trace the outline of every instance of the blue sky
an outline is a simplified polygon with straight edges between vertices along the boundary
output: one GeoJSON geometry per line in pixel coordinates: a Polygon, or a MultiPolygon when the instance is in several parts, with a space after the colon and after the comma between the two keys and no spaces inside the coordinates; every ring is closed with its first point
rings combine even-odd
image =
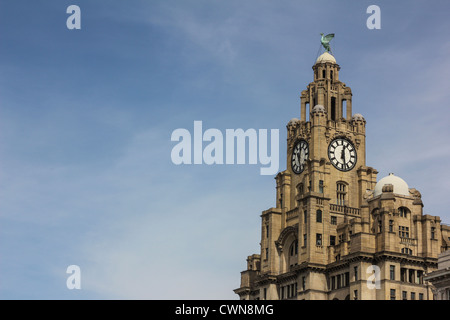
{"type": "Polygon", "coordinates": [[[171,161],[171,133],[178,128],[193,130],[193,120],[202,120],[204,128],[280,129],[280,170],[285,170],[286,124],[291,118],[300,116],[299,94],[312,79],[312,66],[317,56],[320,33],[336,33],[331,47],[341,68],[340,77],[353,91],[353,113],[362,113],[367,121],[367,164],[379,170],[379,179],[392,171],[422,193],[424,213],[440,216],[444,222],[450,223],[448,190],[450,186],[449,99],[450,43],[445,35],[450,25],[447,15],[450,5],[447,1],[192,1],[59,1],[0,0],[0,299],[236,299],[232,290],[238,286],[247,255],[259,252],[260,212],[275,205],[275,182],[272,176],[260,176],[260,165],[174,165],[171,161]],[[381,7],[381,30],[368,30],[366,7],[375,3],[381,7]],[[66,268],[73,263],[81,267],[81,290],[68,290],[66,268]],[[68,30],[66,9],[71,3],[81,7],[81,30],[68,30]]]}

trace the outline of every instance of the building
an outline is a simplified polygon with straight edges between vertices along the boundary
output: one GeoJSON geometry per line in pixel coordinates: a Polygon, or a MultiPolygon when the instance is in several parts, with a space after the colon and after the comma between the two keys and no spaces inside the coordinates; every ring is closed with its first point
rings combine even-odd
{"type": "Polygon", "coordinates": [[[242,299],[375,299],[379,300],[396,299],[432,299],[432,291],[422,278],[424,274],[437,270],[439,253],[449,247],[450,227],[442,225],[439,217],[424,214],[420,191],[408,186],[404,180],[392,174],[377,181],[377,170],[366,165],[366,122],[362,114],[352,114],[352,91],[339,77],[340,68],[333,55],[325,51],[312,66],[314,79],[301,94],[300,119],[291,119],[287,125],[287,169],[276,176],[276,207],[263,211],[261,217],[261,252],[247,257],[247,269],[241,273],[241,286],[233,291],[242,299]]]}
{"type": "Polygon", "coordinates": [[[425,275],[424,280],[429,282],[433,285],[431,286],[434,296],[434,300],[450,300],[450,249],[438,255],[438,270],[425,275]]]}

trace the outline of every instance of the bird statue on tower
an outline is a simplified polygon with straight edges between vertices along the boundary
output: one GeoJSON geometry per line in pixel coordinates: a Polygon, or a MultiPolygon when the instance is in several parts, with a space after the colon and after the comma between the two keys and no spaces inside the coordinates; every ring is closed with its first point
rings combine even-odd
{"type": "Polygon", "coordinates": [[[334,37],[334,33],[326,35],[325,37],[323,33],[321,33],[321,43],[324,48],[325,48],[326,52],[331,52],[331,49],[329,43],[334,37]]]}

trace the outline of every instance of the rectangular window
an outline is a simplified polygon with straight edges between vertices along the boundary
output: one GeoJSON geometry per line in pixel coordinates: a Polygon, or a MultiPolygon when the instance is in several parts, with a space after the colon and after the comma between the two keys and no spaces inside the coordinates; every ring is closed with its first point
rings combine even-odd
{"type": "Polygon", "coordinates": [[[317,232],[316,237],[316,244],[317,246],[321,246],[322,244],[322,234],[318,234],[317,232]]]}
{"type": "Polygon", "coordinates": [[[416,283],[418,284],[422,284],[423,280],[422,282],[423,276],[423,271],[421,270],[417,270],[416,277],[416,283]]]}
{"type": "Polygon", "coordinates": [[[402,291],[402,298],[403,300],[407,300],[407,292],[406,291],[402,291]]]}
{"type": "Polygon", "coordinates": [[[390,289],[390,300],[396,300],[396,290],[394,289],[390,289]]]}
{"type": "Polygon", "coordinates": [[[344,283],[345,287],[348,287],[350,283],[350,273],[348,272],[347,271],[344,275],[344,283]]]}
{"type": "Polygon", "coordinates": [[[267,300],[267,288],[264,288],[264,300],[267,300]]]}
{"type": "Polygon", "coordinates": [[[407,274],[407,269],[405,268],[401,268],[401,279],[399,279],[403,282],[406,282],[407,274]]]}
{"type": "Polygon", "coordinates": [[[392,265],[390,267],[390,280],[395,280],[395,267],[396,266],[392,265]]]}
{"type": "Polygon", "coordinates": [[[317,210],[316,215],[316,222],[321,223],[322,223],[322,212],[321,210],[317,210]]]}
{"type": "Polygon", "coordinates": [[[331,224],[333,225],[337,225],[337,217],[335,216],[331,216],[331,224]]]}
{"type": "Polygon", "coordinates": [[[281,287],[281,293],[280,296],[281,294],[281,299],[284,299],[285,297],[285,287],[283,287],[285,286],[281,287]]]}
{"type": "Polygon", "coordinates": [[[389,232],[393,232],[394,222],[393,220],[389,220],[389,232]]]}
{"type": "Polygon", "coordinates": [[[356,265],[354,268],[354,281],[357,281],[358,279],[358,268],[356,265]]]}
{"type": "Polygon", "coordinates": [[[341,287],[341,275],[337,275],[336,277],[337,285],[337,289],[340,289],[341,287]]]}
{"type": "Polygon", "coordinates": [[[431,239],[435,239],[435,227],[431,227],[431,239]]]}
{"type": "Polygon", "coordinates": [[[306,288],[306,278],[304,275],[302,278],[302,290],[305,290],[306,288]]]}
{"type": "Polygon", "coordinates": [[[358,290],[354,290],[354,300],[358,300],[358,290]]]}
{"type": "Polygon", "coordinates": [[[266,237],[269,238],[269,227],[270,226],[266,225],[266,237]]]}
{"type": "Polygon", "coordinates": [[[336,241],[336,236],[332,235],[330,237],[330,246],[334,246],[336,241]]]}
{"type": "Polygon", "coordinates": [[[304,214],[304,222],[306,225],[307,221],[307,212],[305,209],[304,214]]]}
{"type": "Polygon", "coordinates": [[[410,283],[414,283],[415,279],[415,270],[413,269],[409,269],[409,281],[410,283]]]}
{"type": "Polygon", "coordinates": [[[323,193],[323,180],[319,180],[319,193],[323,193]]]}
{"type": "Polygon", "coordinates": [[[415,300],[415,292],[411,292],[411,300],[415,300]]]}
{"type": "Polygon", "coordinates": [[[419,293],[419,300],[423,300],[424,296],[423,293],[419,293]]]}
{"type": "Polygon", "coordinates": [[[265,256],[267,260],[269,255],[269,250],[267,247],[265,250],[265,256]]]}
{"type": "Polygon", "coordinates": [[[336,289],[335,276],[332,276],[331,279],[331,290],[332,290],[336,289]]]}

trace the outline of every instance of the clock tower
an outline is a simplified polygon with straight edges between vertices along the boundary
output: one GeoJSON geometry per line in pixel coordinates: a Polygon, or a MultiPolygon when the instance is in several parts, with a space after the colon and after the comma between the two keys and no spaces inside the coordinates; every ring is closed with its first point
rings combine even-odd
{"type": "Polygon", "coordinates": [[[247,257],[247,269],[241,273],[241,287],[233,290],[243,299],[387,299],[398,296],[400,291],[409,292],[415,297],[430,297],[430,292],[421,279],[424,273],[437,268],[437,254],[449,244],[444,239],[450,239],[450,227],[441,225],[438,217],[423,214],[421,196],[417,189],[410,189],[402,179],[391,174],[377,182],[377,170],[366,165],[366,121],[360,113],[352,114],[352,91],[339,77],[340,66],[328,51],[318,57],[313,67],[313,80],[300,94],[300,119],[294,118],[287,123],[287,168],[276,175],[276,206],[261,213],[261,252],[247,257]],[[381,270],[379,274],[383,287],[372,291],[366,280],[373,275],[366,270],[381,270]]]}

